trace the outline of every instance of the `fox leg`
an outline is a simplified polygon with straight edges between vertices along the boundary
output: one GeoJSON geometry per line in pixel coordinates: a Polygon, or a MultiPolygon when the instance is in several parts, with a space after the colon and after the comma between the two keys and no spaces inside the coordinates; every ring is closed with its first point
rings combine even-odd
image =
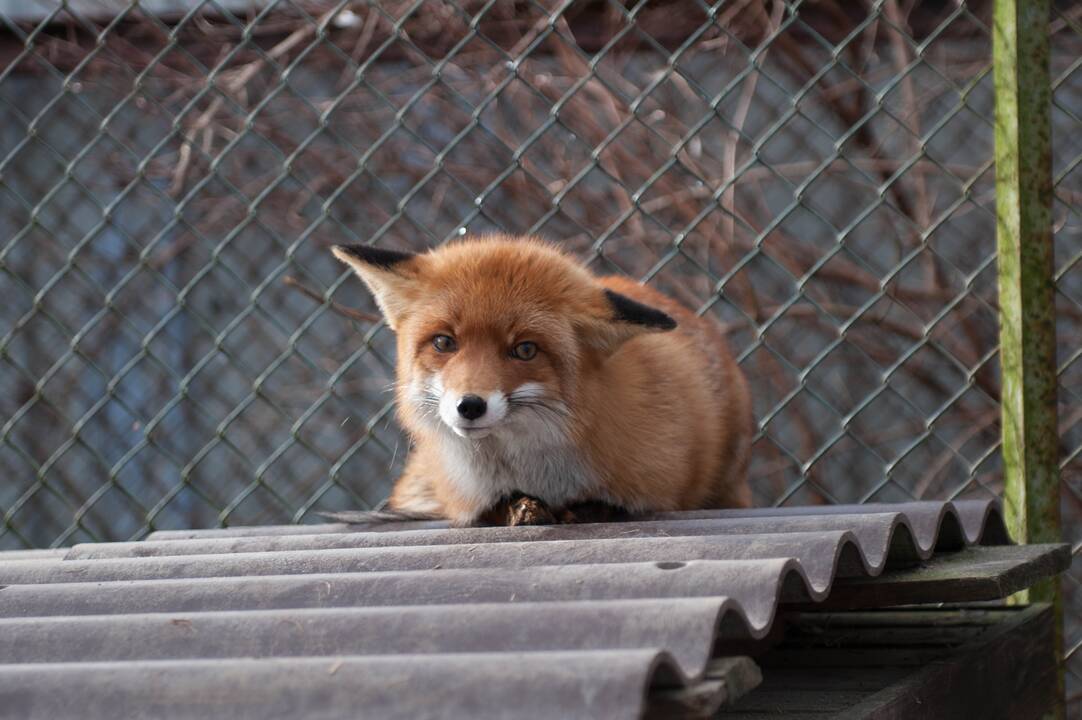
{"type": "Polygon", "coordinates": [[[396,482],[388,501],[388,507],[394,511],[440,515],[444,514],[444,507],[437,496],[433,484],[423,473],[411,472],[411,468],[407,467],[405,471],[396,482]]]}

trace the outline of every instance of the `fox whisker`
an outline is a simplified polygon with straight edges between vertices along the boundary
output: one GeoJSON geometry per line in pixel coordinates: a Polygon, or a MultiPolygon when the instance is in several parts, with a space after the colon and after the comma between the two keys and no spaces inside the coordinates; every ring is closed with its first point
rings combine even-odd
{"type": "Polygon", "coordinates": [[[518,407],[530,409],[539,414],[546,412],[561,418],[566,417],[570,414],[566,406],[562,403],[535,398],[525,399],[515,399],[512,395],[509,399],[508,405],[513,408],[518,407]]]}

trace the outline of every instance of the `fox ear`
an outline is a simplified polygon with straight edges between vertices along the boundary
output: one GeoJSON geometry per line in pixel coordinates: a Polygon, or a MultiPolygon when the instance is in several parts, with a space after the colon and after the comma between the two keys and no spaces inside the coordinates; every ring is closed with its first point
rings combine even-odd
{"type": "Polygon", "coordinates": [[[363,281],[372,293],[389,326],[395,331],[418,292],[418,281],[420,274],[420,256],[412,253],[401,252],[360,245],[334,245],[332,251],[336,258],[350,266],[363,281]]]}
{"type": "Polygon", "coordinates": [[[676,321],[666,313],[606,288],[603,292],[604,306],[601,318],[593,318],[586,326],[586,336],[587,342],[605,354],[613,352],[622,344],[633,337],[649,332],[659,332],[670,331],[677,327],[676,321]]]}

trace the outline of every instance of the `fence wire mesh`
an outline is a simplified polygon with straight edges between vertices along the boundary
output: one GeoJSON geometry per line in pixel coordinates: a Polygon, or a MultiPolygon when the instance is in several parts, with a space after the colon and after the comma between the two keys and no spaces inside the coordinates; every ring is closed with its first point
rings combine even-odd
{"type": "MultiPolygon", "coordinates": [[[[535,233],[567,245],[599,271],[639,277],[724,324],[752,385],[758,421],[751,480],[758,504],[886,501],[999,494],[1000,487],[990,2],[479,2],[338,1],[0,2],[0,262],[4,298],[0,311],[0,549],[139,537],[151,529],[307,520],[315,510],[367,507],[384,498],[407,450],[392,417],[393,340],[364,292],[326,252],[331,243],[371,243],[417,251],[471,232],[535,233]]],[[[1059,1],[1052,19],[1055,207],[1065,528],[1082,541],[1082,169],[1082,11],[1059,1]]],[[[1082,680],[1081,574],[1067,577],[1069,659],[1082,680]]]]}
{"type": "Polygon", "coordinates": [[[1082,550],[1082,9],[1075,4],[1054,5],[1051,26],[1052,115],[1054,206],[1053,211],[1056,277],[1057,363],[1059,378],[1059,427],[1061,440],[1062,504],[1064,540],[1072,542],[1076,560],[1062,579],[1065,613],[1065,654],[1067,674],[1067,705],[1070,717],[1082,717],[1082,569],[1077,559],[1082,550]]]}

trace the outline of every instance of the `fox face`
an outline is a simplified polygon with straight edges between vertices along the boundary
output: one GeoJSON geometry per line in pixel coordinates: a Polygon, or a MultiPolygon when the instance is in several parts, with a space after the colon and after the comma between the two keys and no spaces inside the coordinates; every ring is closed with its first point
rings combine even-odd
{"type": "Polygon", "coordinates": [[[596,365],[632,337],[647,332],[673,329],[676,323],[664,313],[602,287],[591,274],[556,249],[538,242],[483,239],[455,243],[425,254],[414,255],[361,246],[335,246],[334,255],[352,267],[370,289],[398,340],[398,411],[405,427],[413,432],[438,433],[472,443],[488,439],[552,444],[573,438],[576,394],[584,366],[596,365]]]}
{"type": "Polygon", "coordinates": [[[572,329],[567,322],[545,316],[542,311],[525,308],[509,309],[495,316],[478,311],[483,302],[457,302],[455,293],[430,299],[417,323],[407,318],[403,324],[403,336],[411,339],[411,344],[401,349],[411,361],[403,376],[411,378],[404,399],[413,418],[430,426],[441,425],[459,437],[479,440],[494,433],[563,430],[569,410],[564,400],[572,390],[573,377],[568,371],[579,353],[572,329]]]}

